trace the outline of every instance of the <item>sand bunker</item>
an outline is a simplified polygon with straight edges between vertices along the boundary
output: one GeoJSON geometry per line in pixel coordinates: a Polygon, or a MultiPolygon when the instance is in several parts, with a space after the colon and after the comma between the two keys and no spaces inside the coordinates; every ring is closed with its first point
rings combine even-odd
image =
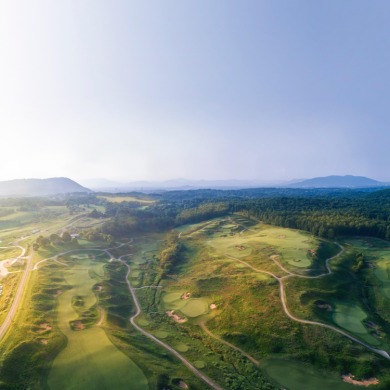
{"type": "Polygon", "coordinates": [[[217,307],[217,305],[213,303],[211,304],[210,305],[210,310],[215,310],[217,307]]]}
{"type": "Polygon", "coordinates": [[[319,300],[315,302],[315,306],[316,304],[317,308],[324,309],[328,311],[333,311],[333,310],[332,306],[328,303],[324,301],[320,300],[319,300]]]}
{"type": "Polygon", "coordinates": [[[43,323],[39,325],[40,329],[39,328],[38,333],[42,333],[46,331],[48,331],[52,329],[52,326],[50,324],[46,323],[43,323]]]}
{"type": "Polygon", "coordinates": [[[185,293],[181,295],[180,299],[185,300],[189,299],[191,295],[191,293],[189,292],[185,292],[185,293]]]}
{"type": "Polygon", "coordinates": [[[379,384],[379,380],[376,378],[370,378],[366,380],[362,380],[360,381],[354,379],[354,375],[350,374],[346,375],[342,375],[342,378],[344,382],[350,383],[354,385],[363,386],[367,387],[371,385],[374,385],[379,384]]]}
{"type": "Polygon", "coordinates": [[[170,310],[172,311],[167,311],[166,314],[176,322],[179,323],[183,323],[187,321],[187,318],[184,318],[176,314],[175,314],[174,310],[170,310]]]}
{"type": "Polygon", "coordinates": [[[75,321],[71,323],[71,328],[76,331],[82,330],[85,329],[85,325],[80,321],[75,321]]]}

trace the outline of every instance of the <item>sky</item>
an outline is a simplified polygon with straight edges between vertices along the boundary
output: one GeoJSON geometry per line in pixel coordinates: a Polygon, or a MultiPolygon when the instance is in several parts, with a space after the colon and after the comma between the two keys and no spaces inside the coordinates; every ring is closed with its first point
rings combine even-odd
{"type": "Polygon", "coordinates": [[[390,110],[388,106],[390,99],[390,2],[379,0],[241,0],[82,0],[53,1],[49,0],[1,0],[0,9],[0,180],[65,176],[77,180],[97,178],[125,181],[139,180],[204,179],[286,180],[336,174],[364,175],[379,180],[390,181],[390,110]]]}

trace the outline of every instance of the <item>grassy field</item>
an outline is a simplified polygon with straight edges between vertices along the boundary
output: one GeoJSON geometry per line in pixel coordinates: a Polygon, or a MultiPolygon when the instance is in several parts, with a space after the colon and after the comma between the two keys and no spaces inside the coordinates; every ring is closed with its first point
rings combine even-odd
{"type": "Polygon", "coordinates": [[[146,196],[142,197],[130,196],[123,196],[109,195],[111,196],[105,195],[107,196],[98,196],[97,198],[103,199],[109,202],[115,203],[128,202],[136,202],[140,204],[148,205],[156,202],[154,201],[156,200],[151,199],[146,196]]]}
{"type": "Polygon", "coordinates": [[[346,246],[348,248],[352,247],[359,251],[364,255],[366,267],[366,273],[371,276],[371,280],[375,285],[377,289],[385,299],[390,299],[390,246],[388,242],[383,240],[367,237],[362,238],[352,238],[344,239],[343,242],[346,246]]]}
{"type": "MultiPolygon", "coordinates": [[[[270,356],[281,355],[284,359],[277,359],[264,370],[272,378],[280,376],[285,377],[286,383],[277,382],[287,387],[299,389],[303,374],[308,370],[308,388],[326,389],[330,386],[341,389],[352,388],[341,380],[341,373],[351,372],[360,375],[371,375],[376,359],[363,348],[346,340],[343,336],[323,328],[301,325],[288,319],[281,307],[278,284],[273,278],[250,269],[247,265],[282,276],[287,274],[273,261],[276,260],[288,270],[297,274],[306,269],[311,276],[327,272],[324,261],[340,252],[340,248],[333,244],[319,240],[299,231],[259,224],[234,216],[230,218],[218,218],[201,223],[184,226],[177,230],[186,247],[185,260],[176,266],[169,279],[164,280],[165,287],[161,294],[164,310],[172,310],[188,319],[185,324],[175,325],[182,329],[187,327],[196,333],[196,325],[205,322],[212,333],[241,348],[260,361],[270,356]],[[196,317],[185,316],[186,302],[180,298],[185,292],[189,292],[192,299],[200,299],[216,305],[216,310],[208,310],[196,317]],[[282,374],[286,363],[291,371],[291,376],[282,374]],[[233,259],[243,260],[246,264],[239,263],[233,259]],[[306,361],[312,362],[314,366],[307,366],[306,361]],[[293,358],[286,361],[285,356],[293,358]]],[[[367,311],[361,295],[360,285],[348,270],[361,243],[359,240],[346,251],[346,255],[331,262],[334,274],[318,279],[288,278],[285,283],[288,304],[292,312],[298,317],[336,325],[375,347],[388,348],[386,339],[377,337],[367,325],[367,321],[373,320],[373,313],[367,311]],[[314,303],[323,299],[332,311],[320,309],[314,303]]],[[[383,272],[382,281],[386,281],[387,273],[377,267],[375,273],[383,272]]],[[[381,242],[382,258],[389,253],[381,242]]],[[[369,248],[374,244],[362,242],[369,248]]]]}
{"type": "MultiPolygon", "coordinates": [[[[163,273],[159,259],[169,240],[163,233],[120,238],[125,245],[109,250],[115,258],[122,257],[131,267],[130,279],[142,307],[142,313],[135,321],[142,327],[177,350],[197,368],[216,381],[226,390],[286,389],[325,389],[345,390],[353,388],[341,380],[341,374],[351,373],[362,379],[376,375],[380,381],[379,389],[386,389],[390,385],[389,364],[363,347],[328,329],[298,323],[288,318],[282,308],[278,280],[260,271],[268,271],[281,278],[291,272],[298,275],[316,275],[327,272],[324,261],[341,251],[337,245],[313,237],[306,233],[257,223],[240,216],[234,215],[176,228],[181,249],[168,271],[163,273]]],[[[135,309],[125,279],[127,268],[118,261],[108,262],[109,256],[95,249],[107,247],[106,242],[90,242],[79,238],[78,243],[53,244],[39,249],[34,258],[35,263],[64,251],[80,248],[88,250],[73,253],[41,263],[39,270],[33,272],[15,327],[1,347],[0,387],[40,389],[44,387],[78,389],[128,388],[130,383],[137,389],[178,389],[182,380],[192,389],[206,389],[204,383],[168,352],[146,338],[128,322],[135,309]]],[[[341,242],[346,248],[345,254],[331,261],[332,274],[316,279],[306,279],[294,276],[284,279],[288,307],[295,316],[338,326],[373,346],[388,349],[389,318],[388,303],[390,248],[385,241],[362,238],[348,238],[341,242]],[[360,251],[364,256],[364,265],[359,271],[353,270],[360,251]]],[[[37,230],[26,242],[31,244],[36,235],[63,231],[64,227],[72,233],[78,233],[87,228],[100,225],[103,221],[61,214],[64,210],[52,208],[50,222],[36,222],[0,232],[5,244],[37,230]]],[[[5,250],[3,256],[15,255],[17,251],[5,250]]],[[[16,280],[18,274],[11,274],[5,281],[16,280]]],[[[13,220],[10,214],[4,211],[4,217],[13,220]]]]}
{"type": "Polygon", "coordinates": [[[336,390],[352,390],[356,386],[340,381],[339,377],[336,375],[321,371],[310,365],[295,361],[273,358],[275,359],[267,359],[262,366],[269,377],[281,386],[290,390],[327,390],[331,389],[336,390]]]}
{"type": "MultiPolygon", "coordinates": [[[[103,264],[92,260],[83,252],[78,255],[70,256],[70,262],[75,264],[68,270],[64,271],[65,279],[71,288],[59,296],[58,304],[58,325],[61,331],[67,338],[67,346],[55,359],[48,378],[48,383],[51,389],[61,388],[74,389],[127,389],[130,383],[137,389],[149,389],[147,380],[138,366],[112,344],[101,327],[91,325],[85,313],[92,312],[96,303],[96,297],[93,291],[93,286],[103,277],[103,264]],[[74,297],[81,297],[83,313],[77,313],[72,302],[74,297]],[[91,278],[92,273],[96,278],[91,278]]],[[[92,257],[96,254],[91,252],[92,257]]]]}
{"type": "Polygon", "coordinates": [[[195,238],[205,237],[207,244],[219,254],[229,255],[237,258],[244,259],[258,252],[267,252],[271,255],[278,256],[278,260],[291,269],[304,269],[310,267],[312,263],[312,259],[319,244],[318,240],[306,233],[294,230],[268,226],[264,225],[251,225],[249,221],[243,222],[243,219],[231,218],[229,219],[218,219],[198,225],[189,225],[187,229],[183,228],[179,231],[184,235],[195,238]]]}

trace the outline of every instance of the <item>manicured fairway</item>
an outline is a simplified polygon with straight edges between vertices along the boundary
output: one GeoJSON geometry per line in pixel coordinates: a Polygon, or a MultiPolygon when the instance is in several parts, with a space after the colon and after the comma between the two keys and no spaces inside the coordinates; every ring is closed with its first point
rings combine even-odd
{"type": "Polygon", "coordinates": [[[64,271],[65,277],[72,289],[65,292],[59,297],[58,310],[58,325],[69,341],[66,346],[55,359],[48,378],[48,384],[51,389],[83,390],[94,389],[127,389],[131,388],[143,390],[149,389],[147,379],[137,365],[115,347],[110,341],[102,328],[96,326],[78,331],[72,331],[68,323],[78,318],[71,304],[73,296],[81,296],[85,303],[85,308],[90,307],[96,303],[96,299],[91,289],[97,281],[90,278],[90,270],[99,275],[103,274],[102,263],[97,263],[87,258],[81,259],[81,254],[77,259],[77,266],[64,271]]]}
{"type": "Polygon", "coordinates": [[[312,366],[301,363],[288,360],[276,359],[270,359],[265,361],[262,367],[267,375],[281,386],[290,390],[330,390],[351,390],[357,387],[344,382],[337,375],[331,374],[326,374],[321,371],[316,369],[312,366]]]}
{"type": "Polygon", "coordinates": [[[333,319],[336,324],[350,332],[354,334],[371,345],[376,346],[380,345],[382,343],[380,341],[369,334],[368,329],[364,326],[362,321],[367,317],[366,313],[359,307],[355,305],[351,305],[344,303],[336,303],[335,306],[335,311],[333,314],[333,319]]]}
{"type": "Polygon", "coordinates": [[[368,333],[362,322],[367,316],[365,312],[359,307],[354,305],[350,305],[342,303],[337,303],[335,306],[335,311],[333,315],[333,319],[337,325],[353,333],[362,334],[368,333]]]}
{"type": "Polygon", "coordinates": [[[390,253],[387,253],[386,256],[381,257],[375,264],[375,269],[374,273],[381,283],[381,290],[383,294],[386,298],[390,299],[390,253]]]}
{"type": "Polygon", "coordinates": [[[366,238],[357,238],[345,240],[345,243],[354,247],[360,250],[364,253],[366,260],[373,264],[373,272],[378,281],[378,285],[379,289],[385,298],[390,299],[390,247],[388,242],[383,240],[368,237],[366,238]]]}
{"type": "Polygon", "coordinates": [[[311,261],[308,255],[309,251],[315,251],[320,242],[306,233],[294,230],[259,224],[247,230],[241,228],[237,231],[231,230],[237,226],[228,221],[222,222],[218,229],[224,232],[221,236],[214,227],[215,232],[206,242],[219,253],[229,255],[241,259],[251,255],[254,249],[259,249],[264,250],[265,248],[272,249],[279,255],[281,261],[295,267],[302,268],[310,267],[311,261]]]}

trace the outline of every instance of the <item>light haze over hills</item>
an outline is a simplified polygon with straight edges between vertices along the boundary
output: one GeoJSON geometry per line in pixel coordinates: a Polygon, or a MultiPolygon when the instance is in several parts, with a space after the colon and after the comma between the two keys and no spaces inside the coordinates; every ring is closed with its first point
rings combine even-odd
{"type": "Polygon", "coordinates": [[[0,181],[19,177],[71,177],[77,180],[105,176],[117,181],[163,181],[178,177],[229,180],[233,178],[248,181],[284,181],[296,177],[309,177],[348,173],[390,181],[388,146],[390,142],[390,113],[387,103],[390,99],[390,25],[388,21],[390,2],[383,0],[371,2],[364,0],[322,1],[302,0],[290,1],[276,0],[268,1],[248,0],[244,2],[219,0],[157,1],[56,1],[42,0],[27,2],[5,0],[0,2],[0,95],[2,144],[0,181]]]}
{"type": "Polygon", "coordinates": [[[302,188],[353,188],[382,187],[390,184],[365,177],[349,175],[342,176],[332,175],[334,176],[320,177],[305,180],[281,181],[272,181],[267,182],[263,181],[227,180],[197,180],[179,179],[156,182],[150,181],[118,182],[102,179],[98,179],[81,182],[90,188],[98,191],[117,192],[152,190],[164,190],[207,189],[221,189],[275,187],[302,188]]]}
{"type": "Polygon", "coordinates": [[[157,182],[145,181],[122,183],[109,180],[100,179],[83,182],[84,186],[68,178],[28,179],[19,179],[7,181],[0,181],[0,197],[48,196],[52,195],[78,193],[89,193],[95,191],[117,192],[144,191],[149,192],[154,191],[202,189],[237,189],[271,187],[282,188],[352,188],[383,187],[390,184],[363,177],[347,175],[345,176],[337,176],[321,177],[304,180],[300,180],[289,182],[262,182],[239,180],[192,180],[180,179],[157,182]]]}
{"type": "Polygon", "coordinates": [[[60,194],[77,193],[88,193],[92,191],[88,189],[68,178],[50,178],[46,179],[19,179],[7,181],[0,181],[0,197],[13,197],[36,196],[44,196],[60,194]]]}

